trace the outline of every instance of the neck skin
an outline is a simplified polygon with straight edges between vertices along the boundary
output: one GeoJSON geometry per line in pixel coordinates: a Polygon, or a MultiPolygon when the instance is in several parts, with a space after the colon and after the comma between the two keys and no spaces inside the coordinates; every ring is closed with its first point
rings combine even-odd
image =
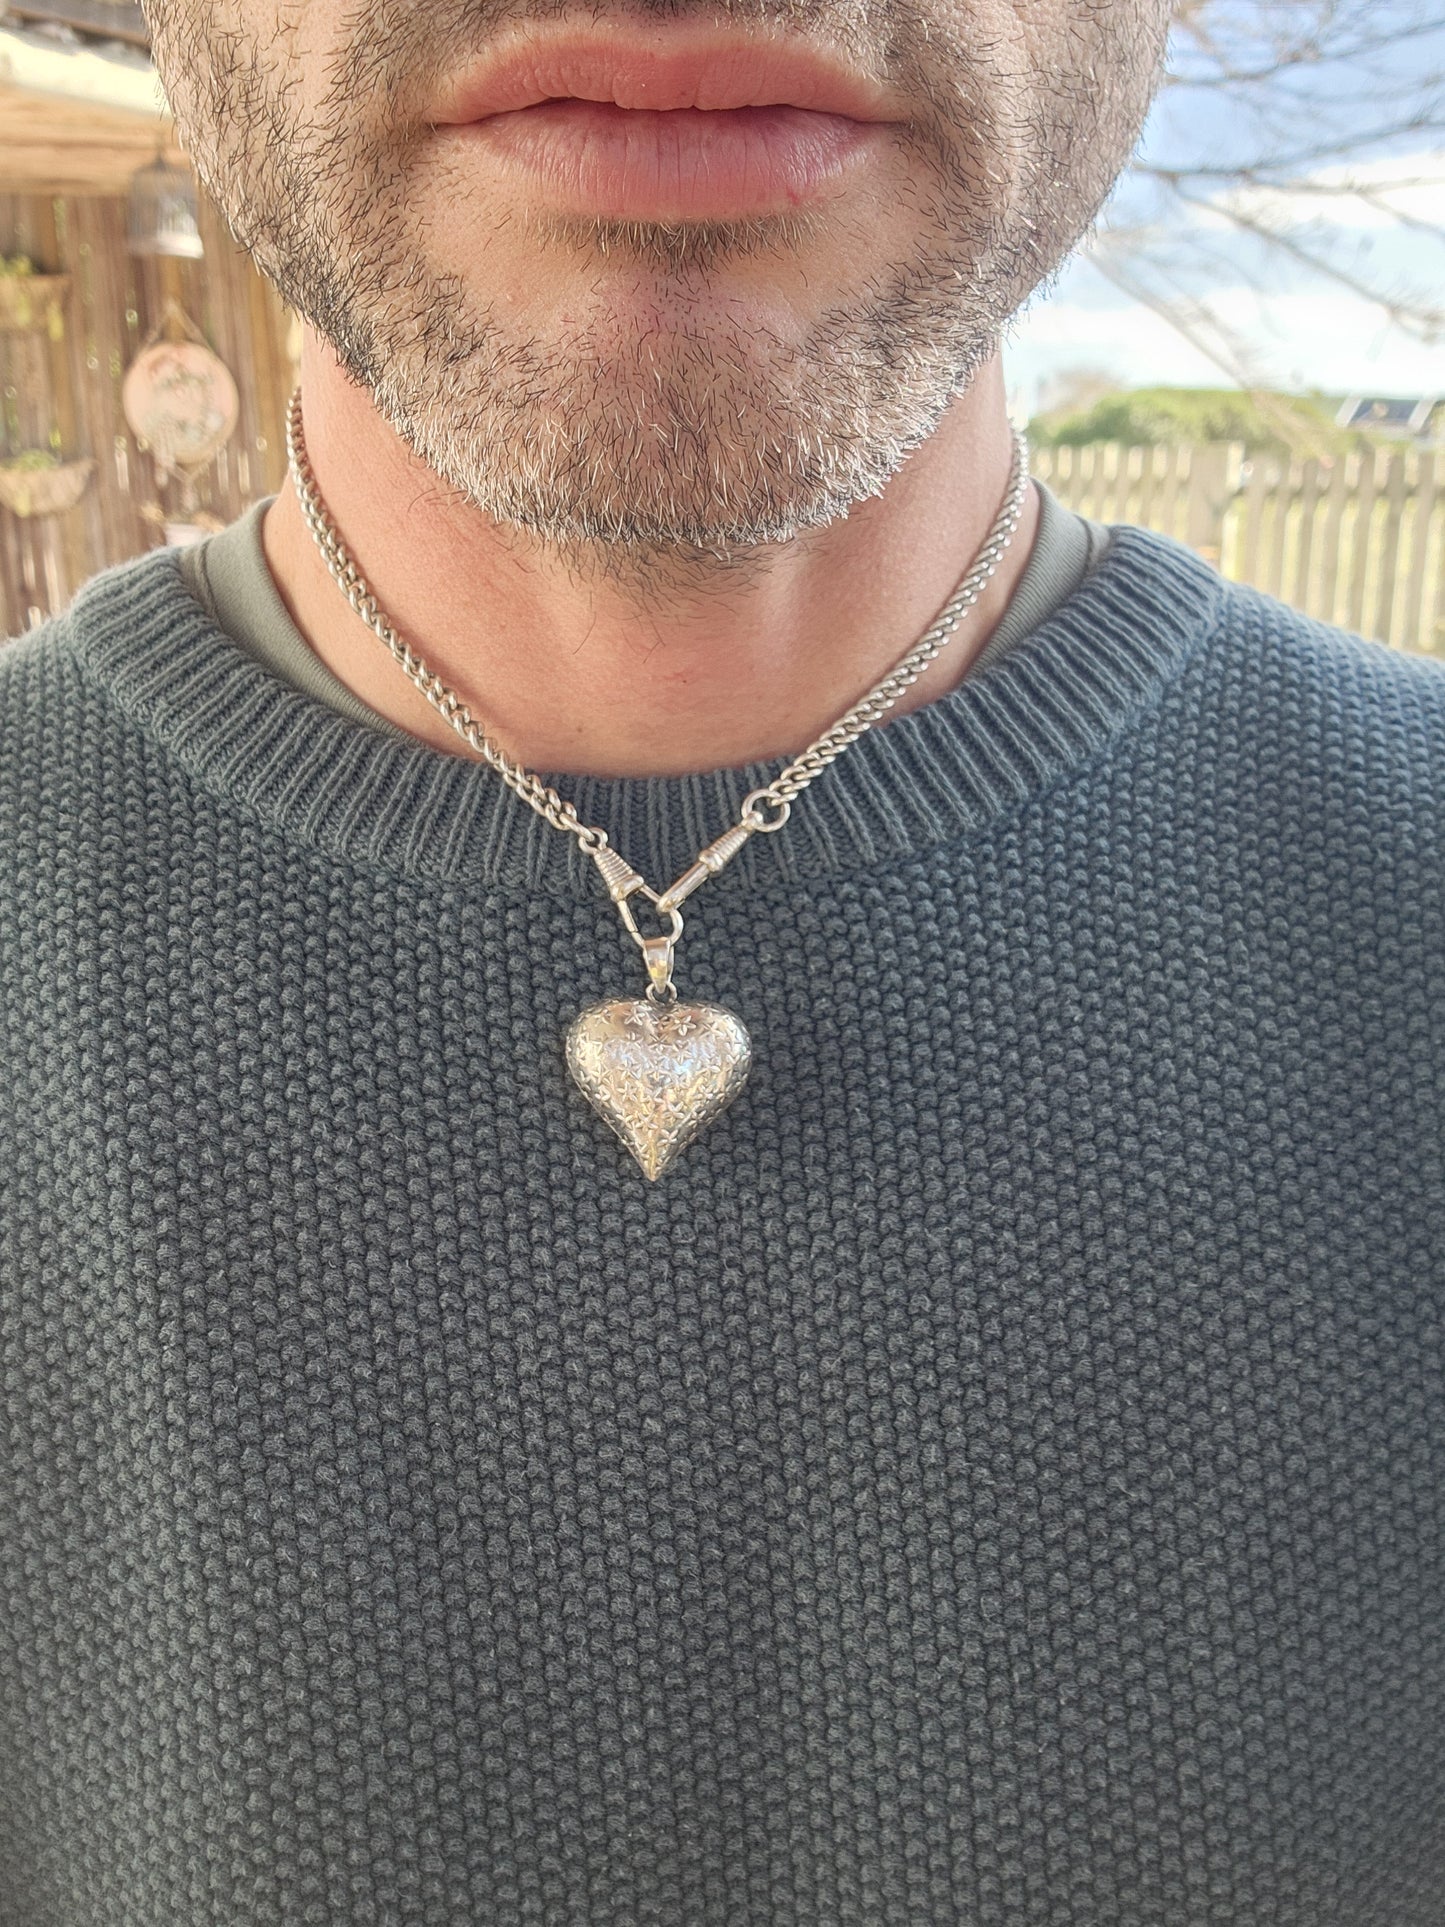
{"type": "MultiPolygon", "coordinates": [[[[581,579],[570,561],[487,520],[416,459],[308,328],[302,362],[304,420],[309,459],[328,512],[390,621],[511,758],[532,771],[631,778],[681,775],[795,755],[824,732],[904,658],[950,598],[985,539],[1006,493],[1012,453],[1001,366],[996,355],[882,492],[839,521],[767,553],[764,565],[650,593],[599,577],[581,579]]],[[[436,750],[470,757],[475,753],[433,709],[341,595],[314,545],[289,479],[263,520],[264,554],[292,617],[318,657],[363,702],[436,750]]],[[[1038,529],[1038,496],[1030,487],[1021,524],[991,583],[940,654],[887,714],[890,721],[956,688],[997,624],[1024,570],[1038,529]]]]}

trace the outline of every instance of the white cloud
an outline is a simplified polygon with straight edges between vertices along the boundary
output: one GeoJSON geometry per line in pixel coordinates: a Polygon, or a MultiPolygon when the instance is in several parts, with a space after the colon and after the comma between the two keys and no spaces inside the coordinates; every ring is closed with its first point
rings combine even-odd
{"type": "Polygon", "coordinates": [[[1197,212],[1198,225],[1224,229],[1233,225],[1222,210],[1229,209],[1272,228],[1321,224],[1348,230],[1393,229],[1397,216],[1445,227],[1445,152],[1422,153],[1325,168],[1301,178],[1298,187],[1288,192],[1269,187],[1246,187],[1216,194],[1214,207],[1197,212]]]}
{"type": "MultiPolygon", "coordinates": [[[[1283,389],[1411,395],[1445,391],[1445,354],[1401,334],[1372,307],[1349,296],[1301,292],[1267,297],[1241,285],[1211,293],[1209,307],[1238,341],[1262,380],[1283,389]]],[[[1163,318],[1141,305],[1099,307],[1086,304],[1067,289],[1031,308],[1017,328],[1005,356],[1009,382],[1024,413],[1036,406],[1040,386],[1054,375],[1082,368],[1112,373],[1123,388],[1155,384],[1230,386],[1230,375],[1179,335],[1163,318]]]]}

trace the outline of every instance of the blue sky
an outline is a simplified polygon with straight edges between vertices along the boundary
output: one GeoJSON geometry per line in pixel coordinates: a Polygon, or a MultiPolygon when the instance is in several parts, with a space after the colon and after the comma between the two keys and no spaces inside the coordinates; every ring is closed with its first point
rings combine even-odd
{"type": "MultiPolygon", "coordinates": [[[[1240,232],[1224,214],[1226,204],[1308,246],[1325,245],[1342,270],[1445,309],[1445,245],[1429,228],[1445,229],[1445,141],[1432,129],[1382,141],[1367,138],[1417,106],[1439,122],[1445,59],[1445,25],[1429,25],[1437,6],[1377,0],[1357,10],[1369,35],[1424,22],[1429,30],[1388,49],[1314,69],[1288,85],[1266,80],[1235,104],[1209,89],[1166,88],[1147,130],[1140,156],[1163,166],[1228,166],[1247,156],[1264,166],[1342,142],[1345,156],[1322,154],[1299,170],[1321,190],[1303,199],[1197,180],[1189,190],[1209,204],[1187,210],[1135,178],[1126,178],[1094,240],[1065,269],[1054,288],[1032,304],[1016,327],[1006,362],[1017,411],[1031,413],[1051,378],[1077,370],[1110,375],[1124,386],[1161,382],[1228,386],[1232,376],[1161,318],[1112,284],[1105,270],[1114,258],[1182,308],[1187,320],[1253,380],[1289,389],[1389,393],[1445,392],[1445,335],[1432,343],[1391,322],[1383,310],[1240,232]],[[1358,184],[1371,199],[1338,191],[1358,184]],[[1406,215],[1408,226],[1392,221],[1388,208],[1406,215]]],[[[1265,10],[1247,0],[1222,0],[1217,13],[1238,23],[1240,54],[1254,66],[1248,35],[1265,10]]],[[[1291,0],[1303,14],[1311,0],[1291,0]]]]}

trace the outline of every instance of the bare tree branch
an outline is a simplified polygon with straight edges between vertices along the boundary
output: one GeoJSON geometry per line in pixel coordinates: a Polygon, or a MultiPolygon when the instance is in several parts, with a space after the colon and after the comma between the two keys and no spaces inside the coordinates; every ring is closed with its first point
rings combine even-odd
{"type": "Polygon", "coordinates": [[[1196,73],[1181,67],[1166,75],[1165,86],[1207,89],[1234,88],[1277,84],[1284,73],[1295,68],[1313,68],[1368,59],[1373,54],[1391,52],[1412,41],[1435,35],[1439,23],[1425,22],[1330,47],[1306,41],[1291,49],[1277,50],[1262,63],[1252,67],[1233,63],[1214,52],[1209,55],[1210,69],[1196,73]]]}
{"type": "MultiPolygon", "coordinates": [[[[1207,299],[1219,222],[1251,244],[1249,253],[1299,284],[1337,287],[1375,308],[1405,335],[1429,343],[1445,340],[1445,308],[1432,294],[1400,282],[1400,249],[1377,248],[1378,268],[1347,223],[1322,215],[1320,204],[1369,210],[1377,237],[1396,232],[1441,253],[1435,279],[1445,279],[1445,222],[1420,206],[1424,191],[1439,186],[1445,204],[1445,7],[1428,0],[1176,0],[1170,67],[1163,95],[1171,147],[1139,157],[1115,206],[1130,211],[1152,196],[1153,218],[1123,212],[1091,259],[1101,274],[1162,317],[1216,366],[1249,389],[1260,386],[1207,299]],[[1400,177],[1383,181],[1378,170],[1394,155],[1400,177]],[[1416,205],[1401,207],[1392,198],[1412,191],[1416,205]],[[1215,216],[1215,234],[1199,216],[1215,216]]],[[[1233,286],[1248,277],[1249,267],[1235,260],[1223,266],[1233,286]]]]}
{"type": "Polygon", "coordinates": [[[1251,216],[1227,199],[1206,201],[1180,190],[1179,197],[1186,205],[1205,208],[1317,274],[1344,287],[1363,300],[1383,309],[1395,324],[1432,344],[1445,336],[1445,309],[1426,305],[1407,297],[1390,297],[1364,277],[1341,267],[1325,250],[1300,242],[1295,236],[1251,216]]]}

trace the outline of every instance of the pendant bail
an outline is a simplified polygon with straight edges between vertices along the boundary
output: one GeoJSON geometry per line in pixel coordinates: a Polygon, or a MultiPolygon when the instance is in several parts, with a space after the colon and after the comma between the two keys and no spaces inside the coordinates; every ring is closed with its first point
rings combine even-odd
{"type": "Polygon", "coordinates": [[[642,951],[650,980],[651,993],[660,998],[674,993],[671,982],[675,948],[683,930],[683,918],[676,906],[670,906],[665,913],[672,926],[664,935],[646,937],[638,928],[629,899],[631,895],[640,894],[648,898],[656,907],[660,907],[658,894],[644,883],[637,889],[618,899],[618,909],[628,930],[642,951]]]}
{"type": "Polygon", "coordinates": [[[665,996],[671,987],[673,964],[674,943],[671,936],[641,939],[641,947],[653,990],[660,997],[665,996]]]}

